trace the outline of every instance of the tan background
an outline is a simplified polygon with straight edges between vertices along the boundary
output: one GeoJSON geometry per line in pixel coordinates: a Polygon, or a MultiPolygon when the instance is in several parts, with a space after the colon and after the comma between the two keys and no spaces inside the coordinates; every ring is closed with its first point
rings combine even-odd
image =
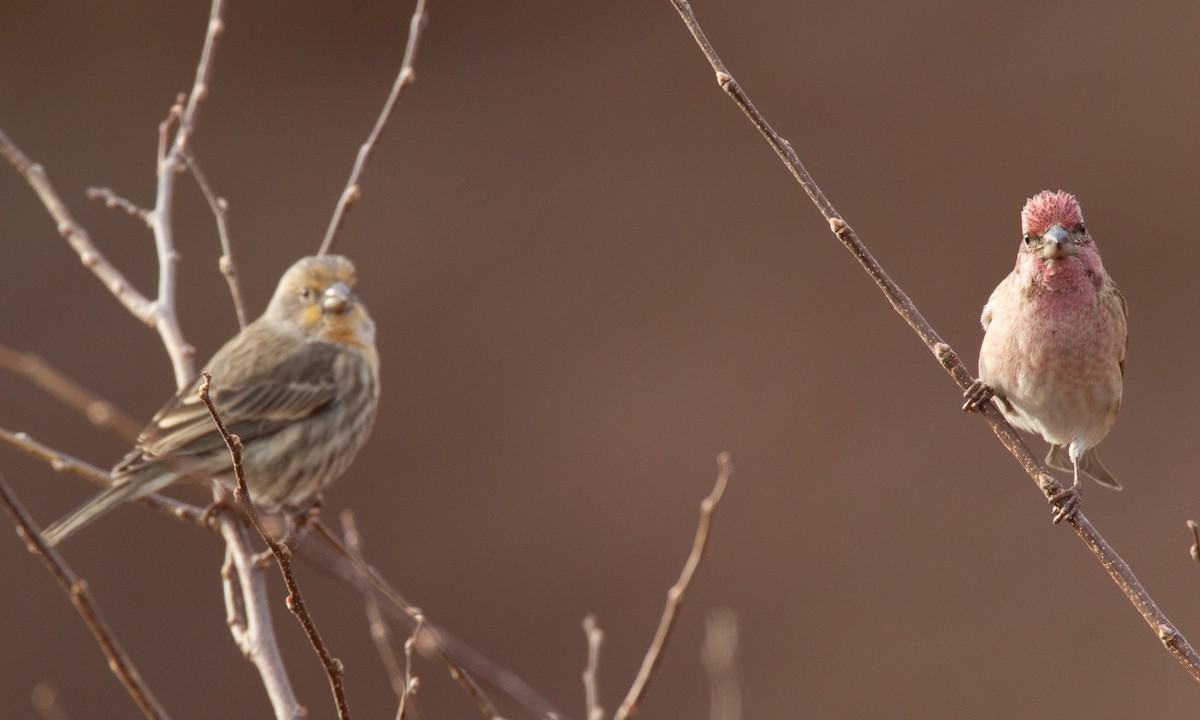
{"type": "MultiPolygon", "coordinates": [[[[609,634],[602,661],[603,704],[612,709],[630,681],[685,554],[720,450],[730,449],[739,471],[716,521],[714,543],[644,709],[643,718],[705,717],[708,691],[697,653],[708,609],[733,607],[744,625],[739,664],[748,717],[1192,718],[1200,694],[1069,530],[1054,527],[1035,489],[978,418],[961,416],[957,390],[843,250],[764,143],[724,95],[668,2],[433,2],[415,84],[385,136],[342,237],[378,323],[386,396],[373,440],[328,503],[356,509],[373,561],[436,620],[530,683],[571,716],[582,717],[583,615],[594,611],[609,634]]],[[[1023,199],[1047,187],[1073,190],[1133,313],[1126,405],[1103,455],[1128,488],[1120,495],[1089,485],[1084,508],[1185,633],[1200,642],[1200,568],[1188,558],[1185,519],[1197,516],[1197,155],[1200,5],[1125,10],[1112,3],[700,2],[697,11],[734,74],[799,153],[832,199],[939,330],[974,365],[980,305],[1013,262],[1023,199]]],[[[194,148],[231,208],[230,220],[251,312],[262,309],[280,271],[316,247],[338,192],[398,66],[410,4],[233,2],[194,148]]],[[[151,236],[134,222],[83,199],[87,185],[109,185],[140,203],[152,202],[155,129],[176,93],[190,87],[208,6],[134,2],[10,4],[0,14],[0,126],[40,162],[104,251],[144,290],[154,288],[151,236]]],[[[267,716],[264,693],[225,632],[217,575],[222,548],[211,536],[128,507],[63,547],[67,559],[87,577],[122,640],[175,718],[267,716]]],[[[158,337],[134,322],[78,263],[27,186],[0,167],[0,342],[40,354],[144,420],[173,389],[158,337]]],[[[74,718],[130,717],[135,712],[63,595],[7,529],[0,534],[0,716],[31,717],[30,688],[49,679],[74,718]]],[[[182,326],[205,358],[237,328],[216,266],[217,238],[193,185],[183,180],[179,203],[182,326]]],[[[322,629],[347,667],[351,705],[361,717],[391,717],[394,705],[355,598],[308,570],[301,576],[322,629]]],[[[127,448],[10,376],[0,381],[0,421],[107,467],[127,448]]],[[[0,469],[42,522],[53,520],[94,490],[9,450],[0,450],[0,469]]],[[[281,609],[275,624],[312,717],[333,715],[322,676],[296,625],[281,609]]],[[[423,718],[472,717],[475,712],[437,664],[421,664],[423,718]]]]}

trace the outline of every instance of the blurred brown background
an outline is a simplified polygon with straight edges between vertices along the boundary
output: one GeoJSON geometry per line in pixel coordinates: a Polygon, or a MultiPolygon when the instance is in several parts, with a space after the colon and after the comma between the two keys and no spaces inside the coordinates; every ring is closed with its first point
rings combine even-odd
{"type": "MultiPolygon", "coordinates": [[[[748,717],[1192,718],[1200,694],[1069,529],[1053,527],[1039,494],[978,418],[961,416],[958,391],[841,247],[776,158],[725,96],[668,2],[431,3],[417,79],[385,135],[341,239],[379,326],[386,400],[372,441],[327,504],[356,509],[371,560],[436,621],[530,683],[567,714],[582,718],[583,616],[594,611],[607,633],[601,672],[603,705],[614,709],[628,686],[686,554],[719,451],[731,450],[738,471],[716,520],[712,545],[641,717],[705,717],[709,695],[698,655],[706,612],[727,605],[741,618],[740,673],[748,717]]],[[[1024,198],[1047,187],[1073,190],[1133,313],[1125,407],[1102,452],[1126,492],[1087,486],[1084,508],[1192,642],[1200,641],[1200,568],[1188,558],[1185,519],[1200,516],[1197,488],[1197,143],[1200,5],[1128,8],[1112,3],[698,1],[695,9],[730,69],[936,328],[974,365],[982,303],[1013,262],[1024,198]]],[[[260,313],[282,269],[316,248],[337,196],[397,69],[411,8],[408,3],[233,2],[193,149],[225,197],[250,312],[260,313]]],[[[148,2],[7,4],[0,14],[0,126],[40,163],[101,248],[148,293],[156,271],[150,235],[133,220],[84,199],[88,185],[106,185],[142,204],[152,203],[155,131],[176,93],[190,88],[208,5],[148,2]]],[[[175,718],[268,716],[258,678],[229,642],[217,574],[223,548],[213,536],[128,507],[63,546],[64,555],[89,581],[120,638],[175,718]]],[[[172,374],[156,334],[136,323],[80,265],[29,188],[6,166],[0,168],[0,342],[39,354],[143,420],[172,392],[172,374]]],[[[73,718],[131,717],[136,712],[61,592],[8,529],[0,532],[0,716],[34,717],[28,695],[39,680],[53,681],[73,718]]],[[[178,202],[182,326],[203,360],[236,330],[210,215],[186,178],[178,202]]],[[[300,578],[332,651],[346,663],[351,706],[360,717],[391,717],[395,706],[357,599],[309,569],[300,578]]],[[[0,421],[107,468],[127,447],[11,376],[0,379],[0,421]]],[[[43,524],[80,503],[94,488],[2,448],[0,469],[43,524]]],[[[275,625],[312,718],[334,715],[316,659],[280,603],[275,625]]],[[[473,717],[476,712],[436,663],[419,665],[423,718],[473,717]]]]}

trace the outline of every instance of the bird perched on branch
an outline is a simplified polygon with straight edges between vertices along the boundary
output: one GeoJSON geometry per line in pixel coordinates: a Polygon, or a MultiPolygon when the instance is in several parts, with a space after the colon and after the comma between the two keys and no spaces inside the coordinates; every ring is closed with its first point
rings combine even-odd
{"type": "MultiPolygon", "coordinates": [[[[269,512],[297,506],[342,475],[367,439],[375,418],[379,394],[378,365],[373,322],[355,292],[354,264],[340,256],[319,256],[300,259],[283,276],[264,314],[229,340],[204,367],[212,377],[210,396],[227,429],[241,438],[244,475],[252,501],[269,512]]],[[[45,531],[45,538],[54,545],[120,504],[156,492],[179,480],[217,478],[231,487],[235,484],[230,453],[197,391],[204,379],[198,377],[163,406],[140,435],[135,448],[114,467],[112,485],[45,531]]]]}
{"type": "Polygon", "coordinates": [[[1060,504],[1055,516],[1056,523],[1077,511],[1080,494],[1080,473],[1118,491],[1122,485],[1102,464],[1095,449],[1112,428],[1120,408],[1127,343],[1127,307],[1124,298],[1103,267],[1097,247],[1085,226],[1078,201],[1070,193],[1045,191],[1029,199],[1021,212],[1023,236],[1013,271],[997,286],[984,308],[981,320],[985,333],[980,352],[978,381],[966,391],[964,410],[977,409],[993,395],[1004,415],[1016,427],[1039,434],[1052,445],[1045,463],[1054,468],[1073,472],[1073,486],[1050,499],[1060,504]]]}

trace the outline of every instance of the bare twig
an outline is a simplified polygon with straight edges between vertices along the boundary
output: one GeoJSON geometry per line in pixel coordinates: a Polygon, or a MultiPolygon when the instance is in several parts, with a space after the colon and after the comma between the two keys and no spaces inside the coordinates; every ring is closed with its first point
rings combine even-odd
{"type": "MultiPolygon", "coordinates": [[[[369,591],[364,592],[365,610],[368,618],[370,635],[376,647],[389,678],[394,692],[402,704],[407,693],[406,677],[392,648],[391,633],[383,617],[374,593],[369,591]]],[[[361,535],[357,529],[353,511],[345,509],[340,514],[345,546],[360,564],[356,565],[356,569],[365,565],[361,547],[361,535]]]]}
{"type": "Polygon", "coordinates": [[[0,503],[16,527],[29,552],[41,560],[73,604],[108,659],[109,667],[147,718],[158,719],[169,717],[140,675],[129,656],[124,652],[104,618],[85,581],[73,572],[58,553],[43,539],[40,529],[14,495],[4,479],[0,476],[0,503]]]}
{"type": "MultiPolygon", "coordinates": [[[[56,471],[71,473],[104,487],[111,483],[111,475],[106,471],[33,440],[27,433],[19,432],[15,433],[0,427],[0,441],[5,443],[47,463],[56,471]]],[[[201,527],[205,527],[202,509],[161,495],[152,494],[140,498],[136,501],[165,515],[201,527]]]]}
{"type": "Polygon", "coordinates": [[[204,380],[197,393],[206,406],[217,428],[230,451],[237,487],[234,493],[235,501],[267,544],[279,567],[288,591],[287,606],[300,623],[326,671],[338,711],[340,720],[348,720],[350,715],[343,684],[343,665],[339,659],[332,657],[322,639],[308,611],[294,576],[291,565],[291,551],[286,542],[279,542],[263,526],[259,514],[250,497],[244,476],[241,455],[241,439],[227,430],[209,396],[211,377],[208,372],[201,372],[204,380]]]}
{"type": "Polygon", "coordinates": [[[424,617],[419,615],[416,623],[412,632],[405,642],[404,649],[405,662],[404,677],[404,689],[401,695],[396,715],[394,720],[404,720],[409,704],[419,688],[418,678],[413,675],[412,665],[415,646],[420,641],[424,627],[424,617]]]}
{"type": "Polygon", "coordinates": [[[38,196],[57,225],[58,231],[68,242],[82,262],[135,317],[151,327],[155,327],[155,305],[132,286],[122,273],[113,266],[95,246],[86,230],[76,222],[50,182],[42,166],[30,160],[4,132],[0,129],[0,152],[25,179],[38,196]]]}
{"type": "Polygon", "coordinates": [[[392,115],[398,99],[402,93],[416,79],[413,66],[420,37],[426,23],[425,0],[417,0],[410,24],[409,33],[401,67],[385,104],[366,142],[360,147],[350,176],[337,204],[328,229],[317,254],[324,255],[334,250],[337,234],[346,213],[361,194],[359,180],[384,128],[392,115]]]}
{"type": "MultiPolygon", "coordinates": [[[[716,74],[717,82],[760,132],[829,223],[830,228],[875,282],[898,314],[908,323],[962,390],[966,390],[975,379],[952,349],[923,317],[912,301],[890,277],[822,192],[803,165],[790,143],[774,131],[724,65],[703,32],[687,0],[671,0],[682,19],[716,74]]],[[[1080,511],[1067,518],[1071,525],[1169,651],[1196,680],[1200,681],[1200,657],[1148,594],[1126,562],[1120,557],[1080,511]]],[[[1017,433],[991,401],[981,407],[981,413],[1001,442],[1017,460],[1048,500],[1058,495],[1063,488],[1038,459],[1031,453],[1017,433]]]]}
{"type": "Polygon", "coordinates": [[[706,550],[708,535],[714,513],[721,499],[732,473],[732,464],[729,452],[723,452],[716,456],[720,471],[712,492],[702,501],[700,518],[691,551],[678,580],[668,591],[666,604],[653,640],[644,657],[640,670],[624,700],[614,715],[613,720],[625,720],[634,715],[653,675],[674,624],[674,619],[706,550]]]}
{"type": "MultiPolygon", "coordinates": [[[[330,549],[354,568],[354,583],[365,592],[371,591],[361,583],[364,579],[398,611],[416,623],[425,624],[425,629],[418,640],[432,649],[446,666],[451,676],[463,687],[486,718],[499,718],[500,714],[495,704],[455,655],[465,652],[467,648],[439,629],[426,621],[421,611],[410,604],[390,585],[374,567],[359,560],[344,546],[339,538],[318,519],[310,526],[330,549]]],[[[519,679],[491,667],[494,683],[519,702],[542,716],[558,715],[553,708],[519,679]]],[[[476,657],[475,666],[487,664],[476,657]]]]}
{"type": "Polygon", "coordinates": [[[222,249],[222,255],[219,260],[219,270],[227,281],[240,328],[245,328],[247,321],[238,276],[227,225],[228,204],[225,198],[216,195],[194,156],[190,152],[183,154],[183,159],[204,195],[214,216],[222,249]]]}
{"type": "Polygon", "coordinates": [[[585,690],[585,714],[586,720],[604,720],[604,712],[599,702],[598,679],[600,649],[604,636],[603,631],[599,628],[596,616],[590,613],[583,619],[583,627],[587,640],[588,653],[585,668],[582,674],[582,679],[585,690]]]}
{"type": "Polygon", "coordinates": [[[0,344],[0,366],[27,379],[38,387],[65,404],[81,411],[89,421],[98,427],[111,431],[130,442],[134,442],[142,427],[121,410],[60,372],[36,354],[20,352],[0,344]]]}
{"type": "Polygon", "coordinates": [[[741,720],[742,712],[741,694],[736,672],[735,661],[738,639],[738,625],[737,618],[733,611],[726,608],[711,611],[706,621],[704,642],[702,648],[702,660],[709,678],[710,696],[710,720],[741,720]]]}
{"type": "Polygon", "coordinates": [[[103,202],[108,209],[120,209],[128,215],[140,221],[149,228],[151,224],[149,212],[127,199],[116,194],[113,190],[103,187],[93,187],[87,189],[86,194],[89,199],[103,202]]]}
{"type": "MultiPolygon", "coordinates": [[[[305,716],[305,711],[296,698],[280,654],[274,633],[263,570],[255,560],[256,553],[241,521],[234,513],[224,512],[215,518],[220,531],[226,542],[226,556],[221,572],[227,611],[227,622],[235,642],[245,657],[256,666],[275,712],[277,720],[298,720],[305,716]]],[[[216,492],[219,502],[222,493],[216,492]]]]}

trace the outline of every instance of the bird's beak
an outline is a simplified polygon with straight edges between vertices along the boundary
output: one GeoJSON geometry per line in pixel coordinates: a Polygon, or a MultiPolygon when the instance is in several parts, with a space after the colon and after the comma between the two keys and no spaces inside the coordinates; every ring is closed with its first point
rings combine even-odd
{"type": "Polygon", "coordinates": [[[346,312],[350,309],[352,292],[346,283],[339,281],[329,286],[322,295],[321,306],[323,311],[338,314],[342,314],[346,312]]]}
{"type": "Polygon", "coordinates": [[[1068,257],[1075,255],[1077,248],[1077,244],[1068,231],[1060,225],[1055,224],[1042,235],[1041,253],[1043,258],[1048,260],[1068,257]]]}

